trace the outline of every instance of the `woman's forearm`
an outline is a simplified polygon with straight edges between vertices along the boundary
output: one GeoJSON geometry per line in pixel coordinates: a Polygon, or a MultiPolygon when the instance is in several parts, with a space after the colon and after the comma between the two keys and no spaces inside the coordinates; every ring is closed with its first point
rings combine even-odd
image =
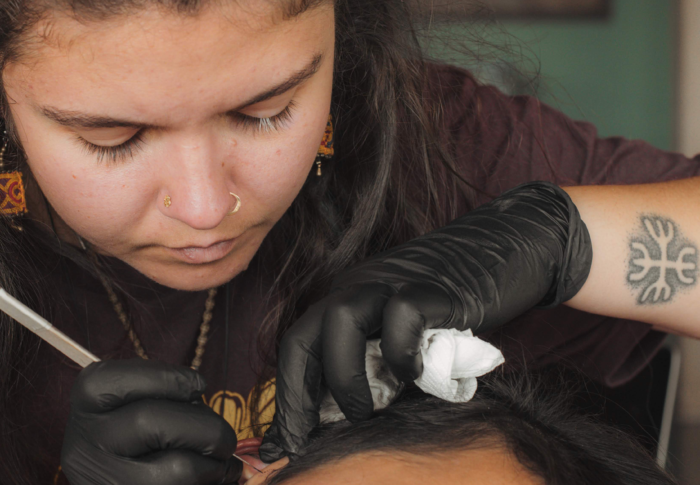
{"type": "Polygon", "coordinates": [[[700,292],[698,263],[700,246],[700,177],[678,181],[646,185],[569,187],[565,189],[577,207],[590,232],[593,249],[593,260],[589,277],[580,292],[566,304],[572,307],[594,313],[632,319],[653,324],[656,328],[673,333],[700,338],[700,292]]]}

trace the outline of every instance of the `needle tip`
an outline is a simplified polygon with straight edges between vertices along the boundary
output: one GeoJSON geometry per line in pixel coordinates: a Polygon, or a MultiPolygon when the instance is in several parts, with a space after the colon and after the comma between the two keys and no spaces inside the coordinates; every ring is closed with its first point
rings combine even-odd
{"type": "Polygon", "coordinates": [[[262,470],[259,469],[241,457],[237,455],[234,452],[233,457],[234,457],[239,460],[245,464],[249,466],[259,473],[263,473],[262,470]]]}

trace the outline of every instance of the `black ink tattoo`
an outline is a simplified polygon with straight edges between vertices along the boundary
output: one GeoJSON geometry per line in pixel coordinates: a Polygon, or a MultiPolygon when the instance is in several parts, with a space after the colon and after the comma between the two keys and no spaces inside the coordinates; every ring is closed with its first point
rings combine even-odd
{"type": "Polygon", "coordinates": [[[696,284],[698,274],[696,246],[682,236],[671,219],[653,215],[642,215],[640,219],[641,231],[630,238],[630,255],[627,279],[628,285],[634,290],[639,290],[638,304],[657,304],[671,301],[677,292],[696,284]]]}

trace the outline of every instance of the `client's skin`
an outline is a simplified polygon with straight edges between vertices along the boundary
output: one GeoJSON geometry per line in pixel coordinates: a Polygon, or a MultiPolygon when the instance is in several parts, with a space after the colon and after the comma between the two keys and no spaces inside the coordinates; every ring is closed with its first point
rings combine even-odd
{"type": "MultiPolygon", "coordinates": [[[[354,455],[312,470],[286,483],[302,485],[326,485],[331,475],[335,485],[384,485],[390,483],[405,485],[422,485],[434,483],[457,483],[465,485],[543,485],[544,481],[531,473],[504,447],[493,446],[421,455],[397,452],[376,452],[354,455]]],[[[252,477],[246,481],[240,480],[247,485],[264,485],[272,472],[285,466],[289,462],[286,458],[270,464],[260,475],[247,467],[244,475],[252,477]]]]}
{"type": "Polygon", "coordinates": [[[576,485],[679,485],[674,479],[658,466],[653,456],[630,436],[573,405],[577,392],[588,392],[586,387],[571,386],[574,380],[557,372],[550,376],[534,376],[492,373],[479,380],[479,389],[469,402],[453,403],[420,393],[417,389],[408,389],[388,407],[380,410],[368,421],[351,422],[344,420],[319,425],[312,433],[313,437],[301,453],[291,461],[281,460],[266,467],[255,455],[258,450],[254,439],[241,441],[238,451],[255,467],[264,467],[262,474],[246,467],[243,484],[252,485],[317,485],[330,483],[344,485],[422,485],[426,484],[493,485],[542,485],[546,483],[576,485]]]}

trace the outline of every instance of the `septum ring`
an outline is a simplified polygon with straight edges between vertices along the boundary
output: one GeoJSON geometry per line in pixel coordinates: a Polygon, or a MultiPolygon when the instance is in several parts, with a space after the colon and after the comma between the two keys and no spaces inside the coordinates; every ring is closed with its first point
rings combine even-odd
{"type": "Polygon", "coordinates": [[[238,212],[241,206],[241,201],[240,197],[232,192],[229,192],[231,196],[235,197],[236,201],[236,203],[235,207],[228,212],[227,215],[232,215],[238,212]]]}

